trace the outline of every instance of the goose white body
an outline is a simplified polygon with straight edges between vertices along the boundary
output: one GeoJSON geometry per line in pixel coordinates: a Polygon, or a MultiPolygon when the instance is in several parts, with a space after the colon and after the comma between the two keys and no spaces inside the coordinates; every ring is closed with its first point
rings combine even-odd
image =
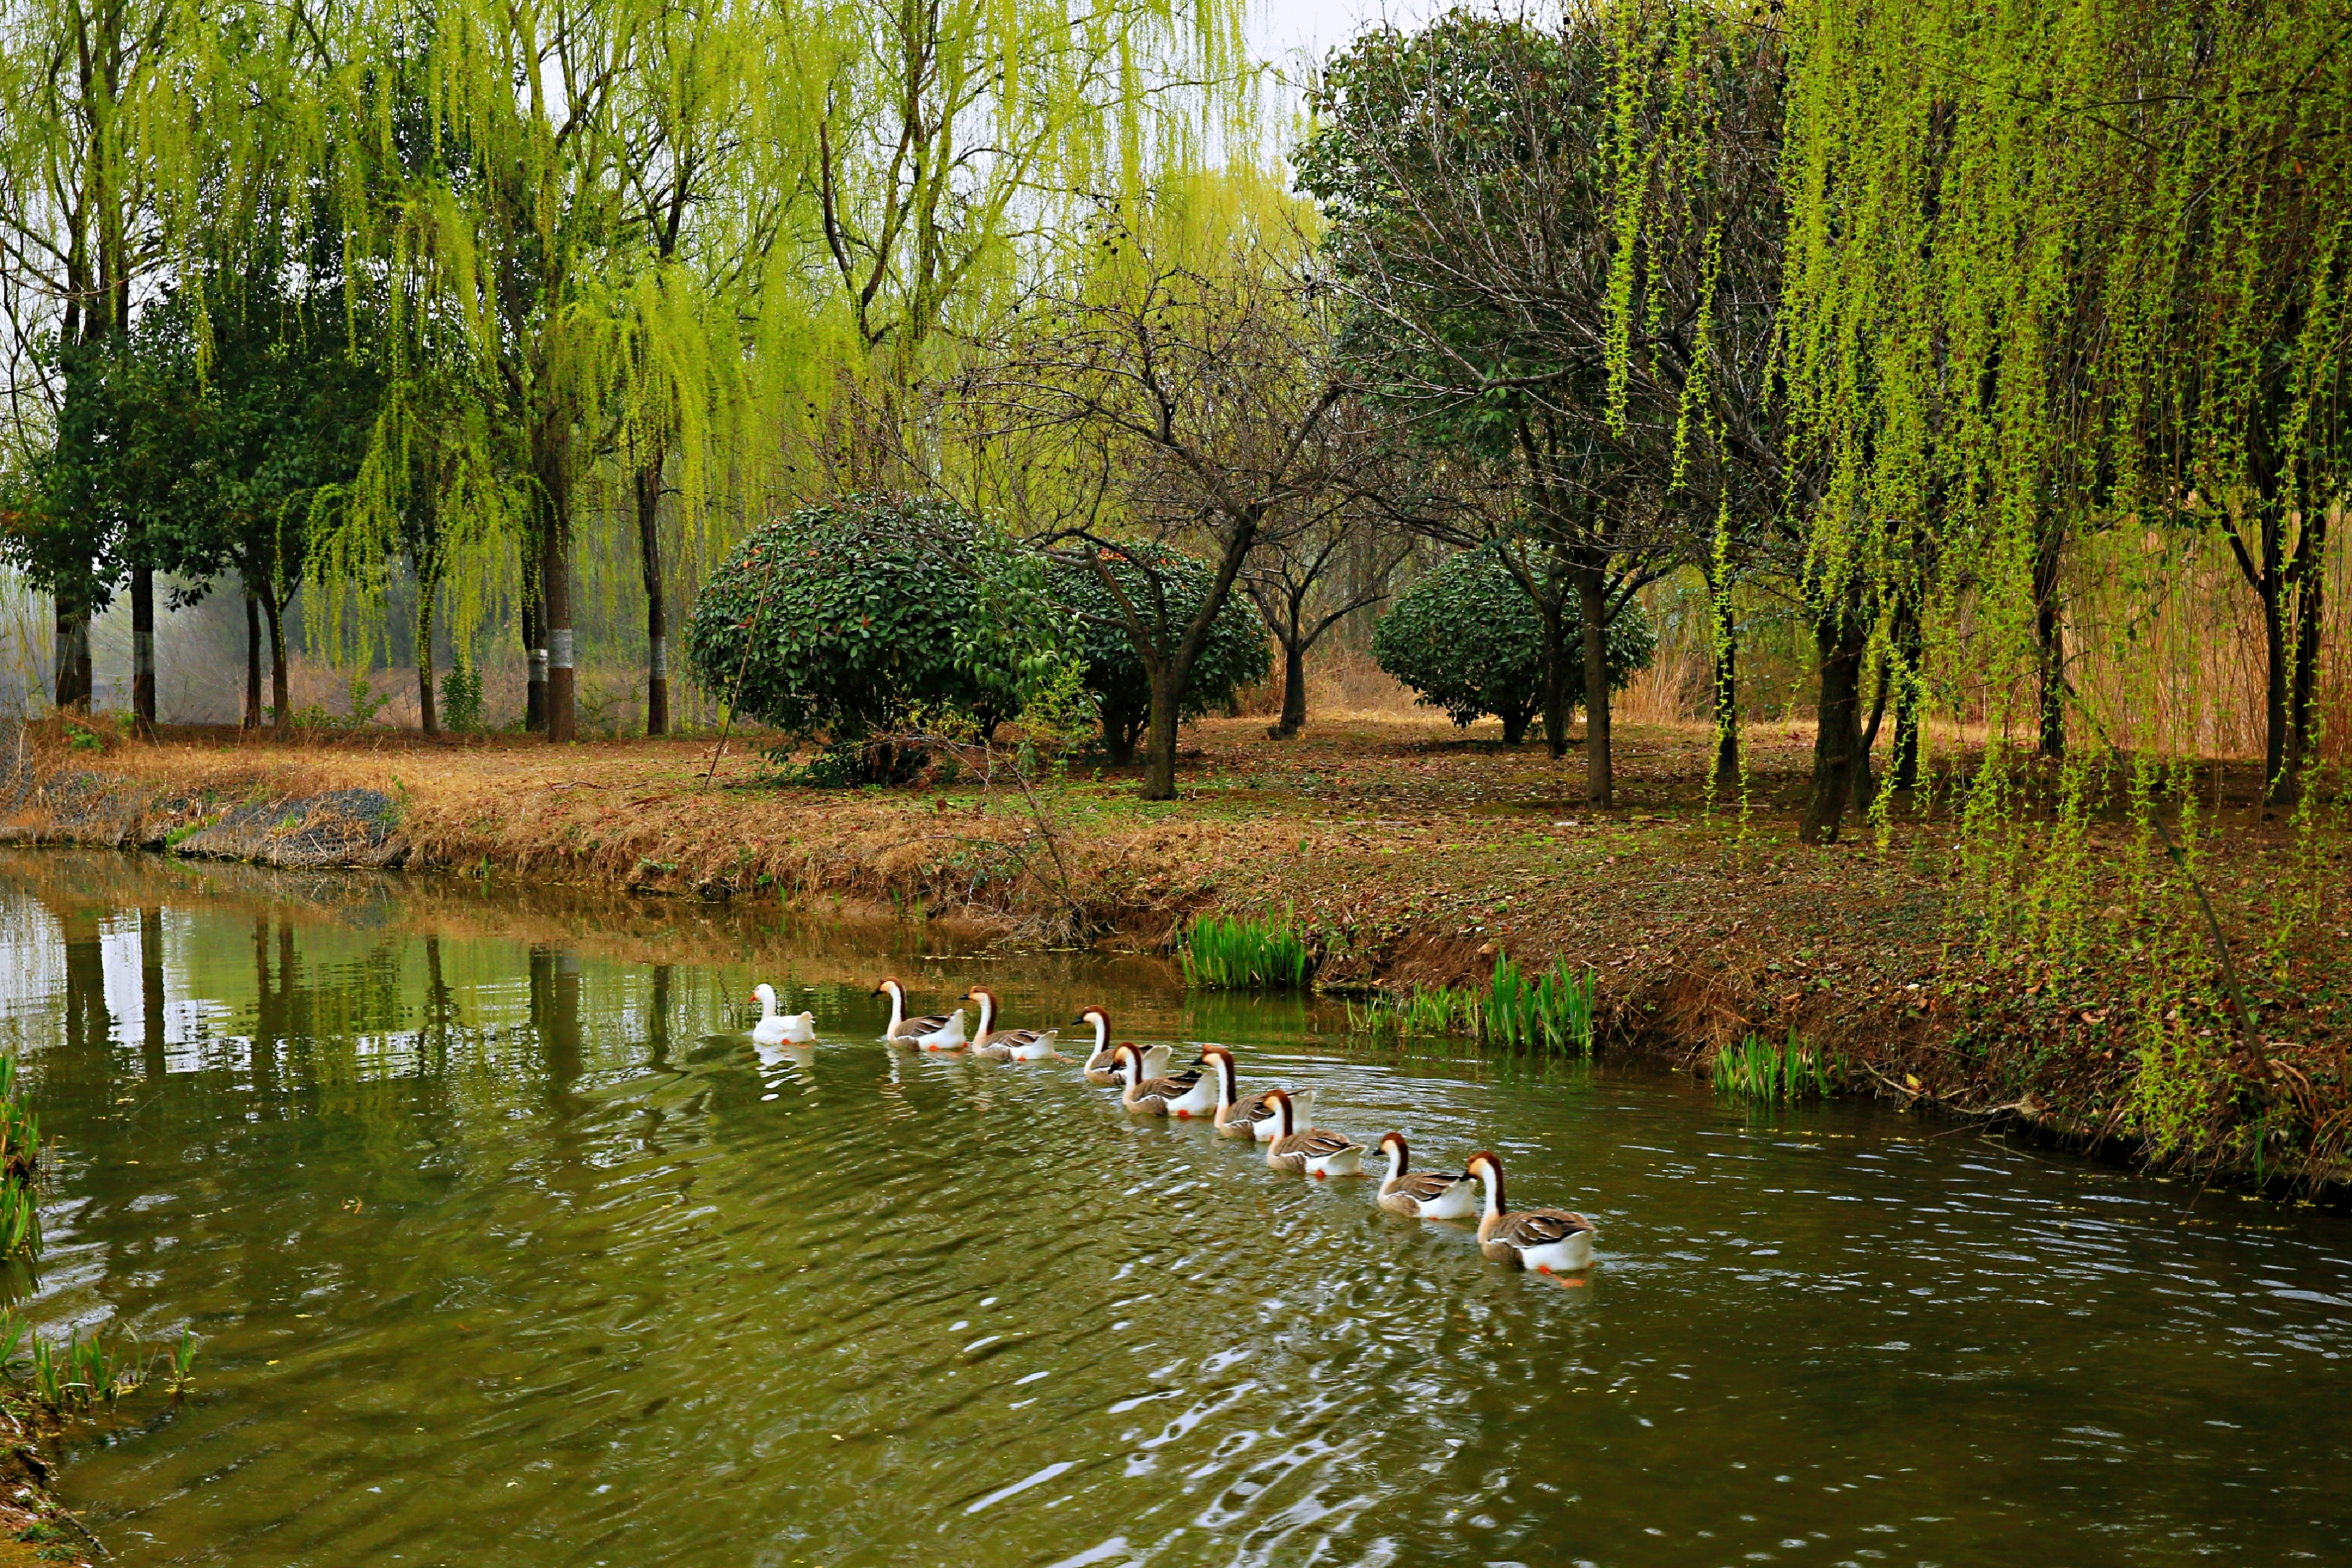
{"type": "Polygon", "coordinates": [[[955,1051],[963,1049],[968,1043],[964,1010],[958,1008],[940,1029],[917,1037],[914,1043],[925,1051],[955,1051]]]}
{"type": "Polygon", "coordinates": [[[814,1012],[780,1016],[776,1010],[776,996],[772,986],[763,983],[756,987],[752,995],[761,1005],[762,1016],[751,1031],[754,1044],[764,1046],[812,1043],[815,1037],[814,1012]]]}
{"type": "Polygon", "coordinates": [[[1477,1232],[1484,1255],[1551,1275],[1585,1268],[1592,1263],[1596,1228],[1588,1217],[1569,1210],[1544,1208],[1511,1212],[1507,1208],[1500,1161],[1489,1152],[1472,1155],[1467,1170],[1485,1184],[1485,1197],[1477,1232]]]}
{"type": "Polygon", "coordinates": [[[1277,1136],[1266,1145],[1266,1162],[1270,1169],[1321,1178],[1361,1175],[1362,1147],[1340,1133],[1324,1130],[1296,1131],[1295,1105],[1286,1090],[1267,1090],[1267,1100],[1275,1110],[1278,1125],[1277,1136]]]}
{"type": "MultiPolygon", "coordinates": [[[[1279,1118],[1270,1111],[1254,1121],[1250,1125],[1255,1140],[1259,1142],[1271,1142],[1281,1134],[1279,1118]]],[[[1299,1092],[1294,1099],[1298,1124],[1308,1129],[1313,1127],[1315,1089],[1311,1088],[1299,1092]]]]}
{"type": "Polygon", "coordinates": [[[1430,1220],[1458,1220],[1476,1218],[1480,1211],[1479,1181],[1465,1173],[1422,1173],[1410,1172],[1410,1152],[1402,1134],[1391,1134],[1382,1141],[1382,1149],[1390,1157],[1390,1171],[1381,1186],[1377,1201],[1382,1208],[1430,1220]]]}
{"type": "Polygon", "coordinates": [[[893,977],[882,979],[876,987],[876,994],[887,994],[890,1001],[890,1016],[883,1038],[890,1043],[911,1045],[923,1035],[935,1032],[946,1026],[949,1020],[943,1016],[910,1018],[906,1012],[904,988],[900,982],[893,977]]]}

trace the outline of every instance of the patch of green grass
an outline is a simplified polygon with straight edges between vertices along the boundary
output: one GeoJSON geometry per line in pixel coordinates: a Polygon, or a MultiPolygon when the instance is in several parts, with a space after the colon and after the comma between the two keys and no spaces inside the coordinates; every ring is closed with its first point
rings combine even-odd
{"type": "Polygon", "coordinates": [[[1546,971],[1529,972],[1504,955],[1499,958],[1486,987],[1424,987],[1399,999],[1379,998],[1361,1012],[1349,1008],[1350,1027],[1360,1032],[1393,1035],[1401,1040],[1437,1035],[1462,1036],[1510,1051],[1591,1054],[1597,982],[1591,971],[1573,971],[1563,959],[1546,971]]]}
{"type": "Polygon", "coordinates": [[[1181,957],[1187,985],[1203,989],[1252,990],[1299,989],[1305,987],[1312,964],[1311,952],[1289,910],[1280,921],[1237,918],[1204,917],[1193,922],[1181,957]]]}
{"type": "Polygon", "coordinates": [[[1845,1078],[1845,1061],[1804,1045],[1793,1027],[1780,1046],[1752,1032],[1717,1051],[1711,1073],[1716,1092],[1723,1097],[1779,1102],[1830,1097],[1845,1078]]]}

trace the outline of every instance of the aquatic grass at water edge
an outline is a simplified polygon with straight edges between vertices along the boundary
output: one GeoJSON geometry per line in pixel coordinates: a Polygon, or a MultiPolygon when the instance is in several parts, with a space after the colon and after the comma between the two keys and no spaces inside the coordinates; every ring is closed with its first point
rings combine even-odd
{"type": "Polygon", "coordinates": [[[1350,1029],[1401,1039],[1445,1035],[1465,1037],[1506,1050],[1591,1055],[1593,1044],[1597,978],[1590,970],[1575,971],[1562,959],[1545,971],[1528,972],[1505,955],[1498,957],[1488,984],[1483,987],[1423,987],[1399,998],[1380,997],[1361,1011],[1349,1007],[1350,1029]]]}
{"type": "Polygon", "coordinates": [[[1304,989],[1313,963],[1305,937],[1297,928],[1293,912],[1287,909],[1280,921],[1237,917],[1204,917],[1192,923],[1181,958],[1187,985],[1205,989],[1248,990],[1304,989]]]}
{"type": "Polygon", "coordinates": [[[1712,1079],[1716,1092],[1722,1097],[1772,1101],[1793,1101],[1831,1097],[1846,1076],[1844,1060],[1805,1045],[1792,1027],[1782,1044],[1774,1043],[1753,1032],[1718,1049],[1713,1059],[1712,1079]]]}

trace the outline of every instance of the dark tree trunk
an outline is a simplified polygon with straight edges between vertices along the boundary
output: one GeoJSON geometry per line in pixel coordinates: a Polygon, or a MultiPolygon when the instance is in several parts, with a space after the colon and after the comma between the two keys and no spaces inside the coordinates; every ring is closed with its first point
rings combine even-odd
{"type": "Polygon", "coordinates": [[[284,613],[290,597],[282,602],[274,591],[263,596],[272,670],[271,679],[273,731],[281,741],[291,732],[290,700],[285,648],[284,613]]]}
{"type": "Polygon", "coordinates": [[[1587,802],[1603,807],[1613,805],[1613,761],[1612,742],[1610,675],[1606,657],[1607,614],[1605,576],[1599,569],[1579,572],[1578,576],[1586,717],[1587,802]]]}
{"type": "Polygon", "coordinates": [[[1506,744],[1514,747],[1521,746],[1533,715],[1526,710],[1513,710],[1499,714],[1506,744]]]}
{"type": "Polygon", "coordinates": [[[434,679],[433,636],[433,584],[420,580],[418,607],[415,638],[415,644],[420,710],[420,727],[422,733],[430,736],[439,734],[434,679]]]}
{"type": "Polygon", "coordinates": [[[94,674],[89,644],[89,613],[86,605],[61,593],[56,599],[54,642],[54,703],[59,710],[77,709],[87,712],[92,700],[94,674]]]}
{"type": "Polygon", "coordinates": [[[1177,796],[1175,776],[1180,685],[1171,660],[1154,660],[1150,669],[1152,689],[1150,711],[1145,750],[1145,771],[1139,795],[1144,800],[1174,800],[1177,796]]]}
{"type": "Polygon", "coordinates": [[[2325,621],[2325,554],[2326,513],[2315,507],[2306,512],[2294,570],[2297,586],[2293,657],[2282,764],[2277,776],[2277,796],[2283,804],[2301,799],[2304,771],[2310,759],[2314,740],[2316,676],[2325,621]]]}
{"type": "Polygon", "coordinates": [[[648,643],[646,733],[650,736],[665,736],[670,729],[667,669],[667,616],[665,584],[657,527],[657,513],[662,462],[658,457],[636,473],[635,493],[646,607],[648,643]]]}
{"type": "Polygon", "coordinates": [[[246,730],[257,730],[261,724],[261,670],[262,639],[260,605],[257,595],[248,587],[245,594],[247,630],[247,668],[244,713],[241,727],[246,730]]]}
{"type": "Polygon", "coordinates": [[[537,601],[534,597],[526,602],[522,610],[520,629],[526,655],[526,687],[525,728],[531,732],[543,732],[546,725],[546,653],[540,637],[541,620],[537,601]]]}
{"type": "Polygon", "coordinates": [[[1741,766],[1737,662],[1738,651],[1736,622],[1727,596],[1718,596],[1715,608],[1715,638],[1717,653],[1713,683],[1713,701],[1717,742],[1713,776],[1713,789],[1728,796],[1740,789],[1741,766]]]}
{"type": "Polygon", "coordinates": [[[1554,761],[1563,757],[1566,749],[1573,702],[1570,689],[1565,633],[1565,607],[1560,599],[1537,601],[1543,638],[1543,679],[1542,711],[1548,753],[1554,761]]]}
{"type": "Polygon", "coordinates": [[[1820,666],[1820,700],[1811,797],[1799,833],[1806,843],[1835,843],[1848,805],[1856,802],[1861,765],[1861,685],[1867,643],[1856,595],[1849,594],[1842,609],[1819,620],[1816,626],[1817,654],[1820,666]]]}
{"type": "Polygon", "coordinates": [[[150,567],[141,563],[132,568],[131,588],[132,635],[131,704],[135,731],[143,738],[154,738],[157,720],[153,573],[150,567]]]}
{"type": "Polygon", "coordinates": [[[2064,674],[2065,652],[2058,579],[2064,532],[2056,524],[2045,522],[2034,565],[2032,587],[2036,616],[2039,741],[2041,754],[2053,759],[2063,757],[2066,742],[2064,674]]]}
{"type": "Polygon", "coordinates": [[[1282,638],[1284,652],[1284,696],[1280,718],[1273,732],[1279,738],[1293,738],[1302,729],[1307,718],[1306,685],[1304,673],[1305,640],[1295,634],[1282,638]]]}
{"type": "MultiPolygon", "coordinates": [[[[547,650],[546,731],[550,743],[568,743],[575,739],[575,668],[568,531],[568,498],[551,485],[542,548],[541,602],[546,620],[545,638],[547,650]]],[[[559,467],[551,477],[559,486],[563,479],[559,467]]]]}

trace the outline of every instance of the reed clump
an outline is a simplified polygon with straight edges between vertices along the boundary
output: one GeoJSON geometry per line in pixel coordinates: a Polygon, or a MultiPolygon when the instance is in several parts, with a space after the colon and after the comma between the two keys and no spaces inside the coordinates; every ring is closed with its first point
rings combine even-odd
{"type": "Polygon", "coordinates": [[[1400,998],[1381,997],[1363,1009],[1349,1008],[1350,1027],[1360,1032],[1391,1036],[1401,1040],[1433,1036],[1466,1037],[1485,1045],[1514,1052],[1590,1055],[1593,1047],[1597,977],[1589,970],[1576,971],[1561,959],[1544,971],[1524,970],[1506,954],[1499,957],[1486,987],[1422,987],[1400,998]]]}
{"type": "Polygon", "coordinates": [[[37,1195],[42,1154],[38,1120],[19,1099],[16,1057],[0,1054],[0,1259],[37,1257],[41,1243],[37,1195]]]}
{"type": "Polygon", "coordinates": [[[1805,1044],[1792,1027],[1783,1042],[1777,1044],[1753,1032],[1718,1049],[1713,1059],[1712,1080],[1720,1097],[1780,1102],[1830,1098],[1846,1079],[1844,1059],[1805,1044]]]}
{"type": "Polygon", "coordinates": [[[1278,921],[1247,917],[1204,917],[1193,922],[1181,957],[1187,985],[1203,989],[1244,990],[1304,989],[1312,967],[1311,951],[1290,910],[1278,921]]]}

